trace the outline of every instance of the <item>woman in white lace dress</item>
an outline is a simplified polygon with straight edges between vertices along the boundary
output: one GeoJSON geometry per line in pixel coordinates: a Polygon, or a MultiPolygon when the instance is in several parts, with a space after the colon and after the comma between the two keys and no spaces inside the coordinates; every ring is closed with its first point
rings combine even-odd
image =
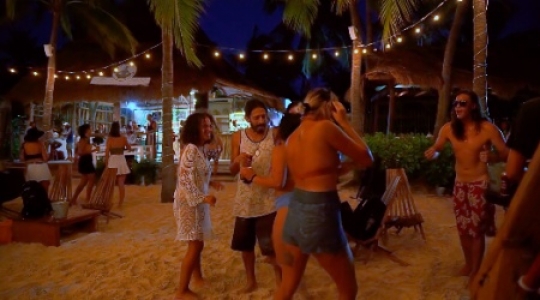
{"type": "Polygon", "coordinates": [[[203,283],[201,268],[201,255],[204,245],[204,240],[210,238],[212,234],[209,205],[215,205],[216,197],[209,193],[209,187],[219,190],[223,187],[220,183],[210,181],[211,171],[210,163],[205,157],[203,150],[204,144],[211,140],[212,132],[211,116],[205,113],[195,113],[188,117],[182,131],[180,139],[183,146],[178,171],[178,179],[173,208],[178,230],[176,240],[188,241],[188,248],[182,262],[179,286],[176,299],[192,299],[197,297],[195,293],[189,289],[189,283],[193,274],[193,284],[198,285],[203,283]]]}

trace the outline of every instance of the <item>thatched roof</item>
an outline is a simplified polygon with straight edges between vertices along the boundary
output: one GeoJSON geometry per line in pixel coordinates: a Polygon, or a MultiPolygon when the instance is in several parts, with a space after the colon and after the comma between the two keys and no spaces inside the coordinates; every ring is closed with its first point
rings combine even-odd
{"type": "MultiPolygon", "coordinates": [[[[138,86],[134,87],[118,86],[91,85],[89,80],[84,73],[70,74],[60,74],[55,82],[54,103],[86,101],[115,102],[132,101],[130,102],[157,100],[161,99],[161,48],[159,47],[151,51],[151,58],[147,59],[142,56],[133,61],[137,67],[136,77],[151,77],[149,86],[138,86]],[[70,77],[69,81],[65,79],[66,75],[70,77]],[[76,75],[80,75],[80,79],[76,79],[76,75]]],[[[216,82],[251,93],[254,97],[259,97],[273,107],[280,107],[282,102],[280,97],[251,85],[233,68],[222,59],[214,59],[207,57],[201,57],[204,65],[201,69],[189,66],[179,55],[175,55],[174,70],[174,96],[187,95],[193,89],[203,92],[210,91],[216,82]]],[[[66,71],[95,70],[92,75],[97,76],[101,67],[117,61],[123,57],[112,59],[94,45],[82,43],[73,43],[57,53],[57,69],[66,71]]],[[[21,80],[5,97],[11,100],[25,102],[42,102],[44,96],[46,75],[44,69],[37,77],[30,73],[21,80]]],[[[112,68],[103,70],[105,76],[111,76],[112,68]]]]}
{"type": "MultiPolygon", "coordinates": [[[[367,55],[369,67],[368,72],[363,75],[367,80],[380,81],[395,80],[395,84],[410,85],[418,85],[426,88],[439,89],[443,83],[441,75],[442,65],[442,60],[427,49],[420,49],[416,51],[399,49],[394,49],[390,51],[371,53],[367,55]]],[[[540,89],[540,82],[535,82],[534,79],[516,79],[516,77],[506,78],[489,74],[488,77],[488,84],[493,93],[505,98],[510,98],[518,91],[526,87],[534,89],[540,89]]],[[[473,74],[470,71],[454,68],[453,73],[453,86],[463,89],[472,89],[473,74]]]]}

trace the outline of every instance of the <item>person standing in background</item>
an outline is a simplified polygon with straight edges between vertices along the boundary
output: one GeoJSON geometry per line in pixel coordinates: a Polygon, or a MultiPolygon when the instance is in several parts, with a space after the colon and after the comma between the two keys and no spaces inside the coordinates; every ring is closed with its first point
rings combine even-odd
{"type": "Polygon", "coordinates": [[[157,135],[156,137],[157,129],[157,123],[153,118],[152,114],[148,114],[147,117],[147,122],[148,120],[146,131],[146,145],[151,147],[150,148],[150,158],[151,160],[155,160],[156,156],[156,147],[157,135]]]}

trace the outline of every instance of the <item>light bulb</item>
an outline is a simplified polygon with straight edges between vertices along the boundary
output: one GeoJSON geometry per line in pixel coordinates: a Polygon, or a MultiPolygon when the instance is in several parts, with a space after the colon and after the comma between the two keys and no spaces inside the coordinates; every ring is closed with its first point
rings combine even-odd
{"type": "Polygon", "coordinates": [[[421,29],[420,28],[416,28],[415,31],[415,33],[419,34],[420,32],[421,34],[421,29]]]}
{"type": "Polygon", "coordinates": [[[400,43],[404,40],[403,39],[402,37],[398,37],[397,40],[398,43],[400,43]]]}
{"type": "Polygon", "coordinates": [[[120,70],[118,68],[114,68],[114,72],[118,72],[120,70]]]}
{"type": "Polygon", "coordinates": [[[38,76],[39,75],[38,72],[34,71],[33,74],[34,76],[38,76]]]}
{"type": "Polygon", "coordinates": [[[435,15],[433,18],[434,21],[438,21],[440,19],[439,15],[435,15]]]}
{"type": "Polygon", "coordinates": [[[337,50],[335,53],[336,58],[337,57],[339,56],[339,52],[337,50]]]}
{"type": "Polygon", "coordinates": [[[92,77],[90,75],[86,75],[86,78],[89,79],[92,77]]]}
{"type": "Polygon", "coordinates": [[[239,59],[244,59],[245,57],[246,56],[242,53],[239,54],[239,59]]]}
{"type": "Polygon", "coordinates": [[[358,52],[358,49],[355,49],[354,52],[354,54],[358,54],[359,50],[358,52]]]}
{"type": "Polygon", "coordinates": [[[264,54],[263,57],[263,59],[267,60],[269,56],[267,55],[269,54],[264,54]]]}
{"type": "Polygon", "coordinates": [[[313,54],[312,57],[313,59],[317,59],[317,54],[313,54]]]}
{"type": "Polygon", "coordinates": [[[291,60],[291,62],[294,58],[292,54],[289,54],[288,56],[288,60],[291,60]]]}
{"type": "Polygon", "coordinates": [[[16,73],[16,70],[14,68],[10,68],[9,71],[9,72],[14,73],[16,73]]]}
{"type": "Polygon", "coordinates": [[[103,76],[103,72],[100,71],[98,74],[100,75],[98,76],[103,76]]]}
{"type": "Polygon", "coordinates": [[[54,78],[58,78],[58,75],[56,74],[55,73],[54,78]]]}
{"type": "Polygon", "coordinates": [[[77,74],[76,79],[79,80],[80,78],[79,74],[78,76],[77,74]]]}
{"type": "Polygon", "coordinates": [[[149,53],[145,54],[145,58],[149,59],[150,57],[151,59],[151,55],[152,54],[149,53]]]}
{"type": "Polygon", "coordinates": [[[362,53],[366,54],[367,53],[367,49],[365,47],[362,51],[362,53]]]}
{"type": "Polygon", "coordinates": [[[385,47],[388,49],[392,48],[391,47],[391,44],[387,43],[385,47]]]}
{"type": "Polygon", "coordinates": [[[65,76],[65,79],[68,80],[70,79],[69,76],[65,76]]]}
{"type": "Polygon", "coordinates": [[[130,67],[131,66],[134,66],[134,62],[129,62],[130,67]]]}
{"type": "Polygon", "coordinates": [[[215,51],[214,54],[215,57],[219,57],[220,55],[221,54],[217,51],[215,51]]]}

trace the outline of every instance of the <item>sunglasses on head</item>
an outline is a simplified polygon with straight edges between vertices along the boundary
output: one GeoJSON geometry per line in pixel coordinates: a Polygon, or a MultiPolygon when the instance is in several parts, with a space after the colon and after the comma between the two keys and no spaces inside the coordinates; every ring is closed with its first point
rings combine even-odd
{"type": "Polygon", "coordinates": [[[468,103],[467,101],[463,101],[463,100],[461,101],[457,100],[453,102],[453,106],[456,107],[466,107],[468,103]]]}

